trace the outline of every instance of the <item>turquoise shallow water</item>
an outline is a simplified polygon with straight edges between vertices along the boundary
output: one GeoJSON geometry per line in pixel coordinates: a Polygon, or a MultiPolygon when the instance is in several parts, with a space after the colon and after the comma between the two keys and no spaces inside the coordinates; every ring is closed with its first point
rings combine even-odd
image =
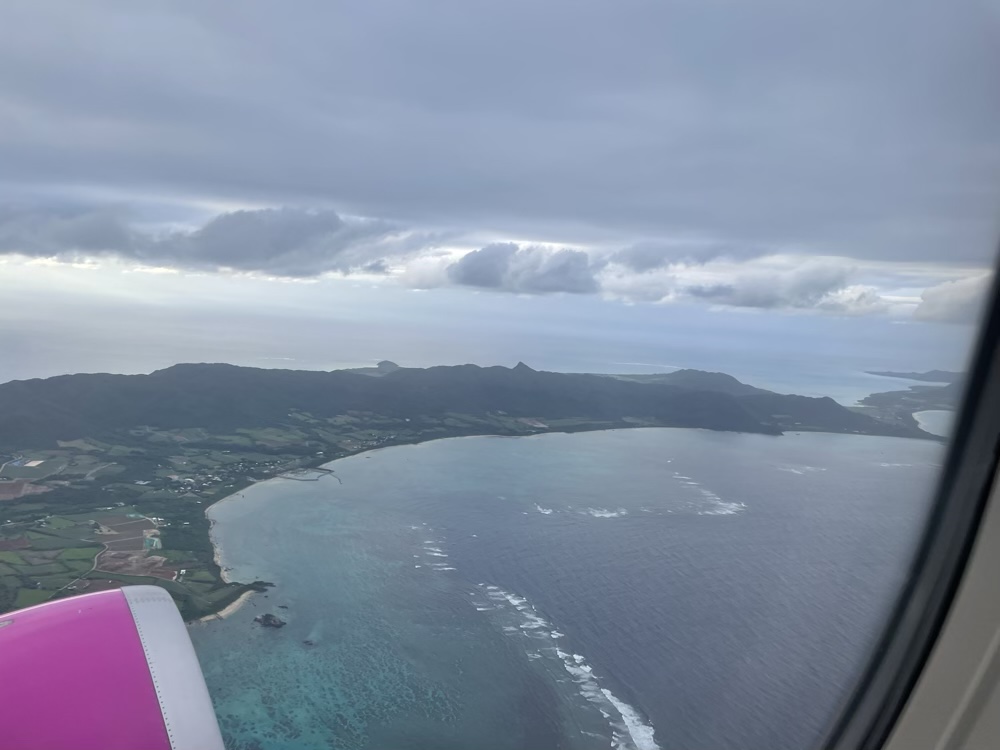
{"type": "Polygon", "coordinates": [[[514,438],[466,438],[381,450],[328,464],[343,481],[268,481],[210,509],[224,560],[236,579],[264,578],[278,585],[227,619],[190,628],[228,743],[231,748],[673,748],[798,748],[814,746],[862,665],[911,556],[943,449],[933,442],[810,433],[776,438],[690,430],[652,429],[514,438]],[[266,610],[288,620],[286,628],[268,631],[252,624],[252,617],[266,610]]]}

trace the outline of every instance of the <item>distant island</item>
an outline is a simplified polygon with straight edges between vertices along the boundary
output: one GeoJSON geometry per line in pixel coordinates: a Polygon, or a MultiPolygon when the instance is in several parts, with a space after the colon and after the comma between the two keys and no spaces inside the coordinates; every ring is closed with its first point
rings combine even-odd
{"type": "Polygon", "coordinates": [[[960,379],[950,384],[942,386],[916,385],[904,390],[875,393],[863,398],[854,410],[885,422],[894,424],[900,427],[919,427],[918,423],[913,415],[918,412],[933,410],[955,411],[959,407],[964,390],[964,382],[960,379]]]}
{"type": "Polygon", "coordinates": [[[869,374],[884,377],[936,383],[940,383],[949,384],[961,381],[965,377],[963,373],[935,369],[923,372],[870,371],[865,372],[869,374]]]}
{"type": "Polygon", "coordinates": [[[418,369],[383,361],[374,367],[326,372],[258,369],[222,364],[181,364],[146,375],[81,374],[0,384],[0,612],[58,597],[131,583],[151,583],[168,589],[189,621],[218,612],[252,590],[265,590],[267,582],[230,583],[215,557],[205,508],[255,482],[279,476],[301,478],[301,471],[374,448],[468,435],[515,435],[645,427],[680,427],[779,435],[786,431],[813,431],[935,439],[883,398],[862,409],[848,409],[832,399],[779,394],[746,384],[727,374],[687,370],[655,375],[603,375],[542,372],[519,362],[514,368],[467,365],[418,369]]]}

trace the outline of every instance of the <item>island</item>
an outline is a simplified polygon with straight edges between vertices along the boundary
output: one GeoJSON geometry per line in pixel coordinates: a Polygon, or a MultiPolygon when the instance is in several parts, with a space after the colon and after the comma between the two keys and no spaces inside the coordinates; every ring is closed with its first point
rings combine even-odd
{"type": "Polygon", "coordinates": [[[866,371],[867,374],[890,378],[903,379],[944,384],[949,384],[961,381],[964,377],[964,373],[936,369],[923,372],[870,371],[866,371]]]}
{"type": "Polygon", "coordinates": [[[267,613],[256,616],[253,622],[260,624],[262,627],[278,629],[285,626],[287,623],[275,615],[270,613],[267,613]]]}
{"type": "Polygon", "coordinates": [[[687,370],[655,375],[603,375],[538,371],[521,362],[514,367],[455,366],[407,369],[385,360],[374,367],[322,372],[248,368],[224,364],[181,364],[145,375],[79,374],[0,384],[0,613],[55,598],[136,583],[159,585],[172,594],[187,621],[217,614],[251,591],[265,591],[268,582],[230,582],[215,556],[206,508],[256,482],[277,477],[339,481],[334,471],[307,473],[333,460],[377,448],[468,435],[522,436],[541,433],[649,427],[699,428],[780,436],[784,431],[817,431],[939,440],[882,399],[861,410],[848,409],[831,399],[781,394],[748,385],[727,374],[687,370]]]}
{"type": "Polygon", "coordinates": [[[853,407],[856,412],[902,427],[920,427],[914,413],[934,410],[957,411],[965,386],[961,380],[944,386],[931,386],[917,385],[905,390],[890,391],[871,394],[860,401],[858,407],[853,407]]]}

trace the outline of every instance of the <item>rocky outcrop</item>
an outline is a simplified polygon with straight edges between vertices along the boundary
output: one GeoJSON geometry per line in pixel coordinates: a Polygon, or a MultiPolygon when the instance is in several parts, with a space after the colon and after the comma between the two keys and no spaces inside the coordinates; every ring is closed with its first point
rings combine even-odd
{"type": "Polygon", "coordinates": [[[276,628],[280,628],[286,625],[286,622],[275,615],[270,613],[265,613],[254,618],[254,621],[264,627],[276,628]]]}

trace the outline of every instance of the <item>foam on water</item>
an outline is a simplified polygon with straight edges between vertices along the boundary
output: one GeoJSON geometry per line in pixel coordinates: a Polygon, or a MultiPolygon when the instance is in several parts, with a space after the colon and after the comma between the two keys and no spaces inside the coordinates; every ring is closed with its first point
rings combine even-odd
{"type": "Polygon", "coordinates": [[[549,508],[545,508],[536,503],[535,508],[540,514],[548,515],[553,513],[553,509],[549,508]]]}
{"type": "Polygon", "coordinates": [[[628,514],[628,511],[624,508],[619,508],[616,510],[610,510],[606,508],[587,508],[582,512],[585,514],[597,518],[616,518],[624,516],[628,514]]]}
{"type": "Polygon", "coordinates": [[[722,499],[721,497],[707,489],[701,488],[700,492],[705,499],[709,502],[710,506],[698,512],[699,515],[731,515],[743,511],[746,507],[744,503],[740,502],[729,502],[722,499]]]}
{"type": "MultiPolygon", "coordinates": [[[[457,569],[444,560],[450,557],[442,548],[442,542],[436,539],[429,539],[422,540],[421,551],[424,557],[424,563],[429,566],[432,570],[441,572],[448,571],[454,571],[457,569]]],[[[414,558],[421,559],[421,554],[413,554],[414,558]]],[[[413,567],[418,568],[424,567],[418,564],[413,567]]],[[[424,531],[431,530],[424,527],[424,531]]]]}
{"type": "MultiPolygon", "coordinates": [[[[741,512],[746,509],[745,503],[738,501],[727,501],[714,492],[705,488],[700,482],[674,471],[673,478],[685,488],[684,492],[695,490],[698,494],[698,499],[687,504],[686,509],[692,510],[698,515],[710,516],[731,515],[741,512]]],[[[783,470],[787,470],[800,475],[813,467],[801,467],[797,468],[779,467],[783,470]]],[[[669,508],[667,512],[672,512],[669,508]]]]}
{"type": "Polygon", "coordinates": [[[805,465],[783,465],[781,466],[776,466],[777,470],[798,475],[805,475],[809,473],[826,471],[826,468],[822,467],[817,467],[805,465]]]}
{"type": "Polygon", "coordinates": [[[719,500],[714,507],[705,510],[699,511],[699,515],[732,515],[746,510],[746,505],[741,502],[727,502],[719,500]]]}
{"type": "MultiPolygon", "coordinates": [[[[608,724],[612,747],[621,750],[661,750],[654,737],[654,728],[635,708],[619,698],[609,689],[602,685],[592,666],[583,655],[562,650],[558,645],[538,648],[526,648],[526,657],[533,662],[549,658],[557,662],[573,681],[580,696],[595,707],[608,724]]],[[[531,639],[528,643],[538,643],[538,638],[557,639],[565,638],[565,634],[554,628],[525,597],[510,593],[497,586],[479,583],[479,587],[494,606],[475,606],[478,612],[492,610],[502,613],[504,603],[512,607],[521,620],[518,626],[503,624],[500,629],[507,635],[531,639]]],[[[583,731],[590,736],[599,736],[594,733],[583,731]]]]}
{"type": "MultiPolygon", "coordinates": [[[[630,737],[637,750],[659,750],[659,745],[655,742],[653,727],[644,721],[640,715],[630,706],[617,698],[606,687],[600,690],[604,695],[618,710],[627,728],[630,737]]],[[[626,745],[619,745],[626,748],[626,745]]]]}

